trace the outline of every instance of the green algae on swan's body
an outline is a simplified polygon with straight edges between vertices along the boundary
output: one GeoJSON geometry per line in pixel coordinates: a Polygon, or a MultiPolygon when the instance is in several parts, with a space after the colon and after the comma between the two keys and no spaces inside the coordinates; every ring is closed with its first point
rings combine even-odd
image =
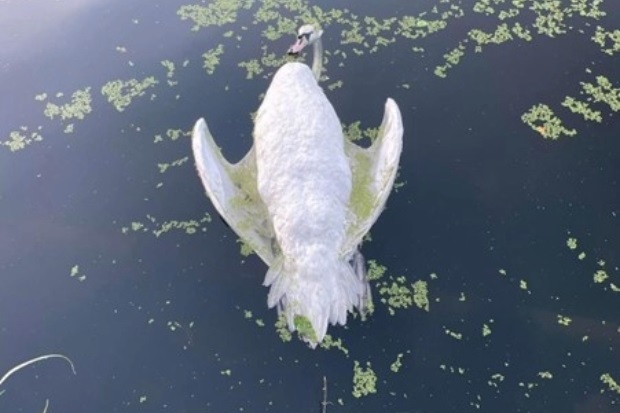
{"type": "Polygon", "coordinates": [[[300,336],[308,340],[313,343],[318,342],[316,333],[310,321],[307,317],[300,315],[294,315],[294,325],[296,330],[300,336]]]}

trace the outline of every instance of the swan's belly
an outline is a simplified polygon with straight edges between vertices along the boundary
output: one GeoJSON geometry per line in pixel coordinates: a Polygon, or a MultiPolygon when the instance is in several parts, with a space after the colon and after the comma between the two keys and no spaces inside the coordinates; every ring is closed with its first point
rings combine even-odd
{"type": "Polygon", "coordinates": [[[257,167],[258,190],[268,209],[281,249],[287,257],[301,257],[311,246],[318,247],[337,256],[343,243],[346,227],[347,209],[352,183],[350,166],[344,152],[344,144],[341,126],[335,111],[314,79],[309,67],[299,64],[286,64],[276,74],[257,115],[254,133],[257,167]]]}

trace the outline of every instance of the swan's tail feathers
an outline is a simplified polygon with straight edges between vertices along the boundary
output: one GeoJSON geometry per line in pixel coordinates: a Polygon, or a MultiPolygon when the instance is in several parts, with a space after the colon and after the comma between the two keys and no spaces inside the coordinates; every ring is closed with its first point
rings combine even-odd
{"type": "Polygon", "coordinates": [[[366,262],[362,254],[359,250],[355,250],[349,262],[350,265],[356,277],[364,286],[364,290],[363,294],[360,298],[359,305],[356,306],[363,320],[367,314],[371,314],[374,310],[371,287],[369,281],[367,271],[366,262]]]}
{"type": "Polygon", "coordinates": [[[328,325],[346,325],[348,311],[352,312],[356,309],[363,314],[367,311],[371,299],[370,290],[362,255],[357,250],[351,259],[345,260],[319,258],[311,260],[287,260],[280,256],[267,272],[264,285],[270,287],[267,305],[271,308],[277,306],[279,314],[284,314],[290,331],[297,331],[313,348],[322,341],[327,331],[328,325]]]}

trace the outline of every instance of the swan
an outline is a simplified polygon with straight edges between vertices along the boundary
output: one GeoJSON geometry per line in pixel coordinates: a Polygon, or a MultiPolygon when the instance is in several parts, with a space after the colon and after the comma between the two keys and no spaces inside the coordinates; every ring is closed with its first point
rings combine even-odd
{"type": "Polygon", "coordinates": [[[318,83],[322,67],[322,32],[307,24],[299,28],[296,43],[289,48],[288,54],[298,55],[306,47],[313,45],[313,68],[298,62],[289,62],[280,67],[273,78],[255,118],[252,149],[236,164],[228,163],[217,146],[204,119],[197,120],[192,133],[192,148],[198,172],[207,195],[220,215],[244,242],[248,243],[268,267],[263,285],[270,287],[267,302],[269,308],[277,307],[279,314],[284,314],[289,330],[296,331],[313,348],[325,338],[329,324],[346,325],[348,312],[365,311],[371,303],[370,286],[367,279],[363,256],[358,250],[363,238],[382,212],[394,182],[402,149],[403,126],[399,108],[391,98],[387,99],[378,137],[369,148],[363,148],[345,139],[338,116],[318,83]]]}

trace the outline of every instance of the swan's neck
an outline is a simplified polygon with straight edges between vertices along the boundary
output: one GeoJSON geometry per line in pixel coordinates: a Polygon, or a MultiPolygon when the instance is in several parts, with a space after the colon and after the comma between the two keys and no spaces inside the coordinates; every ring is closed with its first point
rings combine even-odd
{"type": "Polygon", "coordinates": [[[323,50],[321,37],[314,42],[313,49],[313,58],[312,71],[315,78],[319,83],[319,81],[322,69],[322,54],[323,50]]]}

